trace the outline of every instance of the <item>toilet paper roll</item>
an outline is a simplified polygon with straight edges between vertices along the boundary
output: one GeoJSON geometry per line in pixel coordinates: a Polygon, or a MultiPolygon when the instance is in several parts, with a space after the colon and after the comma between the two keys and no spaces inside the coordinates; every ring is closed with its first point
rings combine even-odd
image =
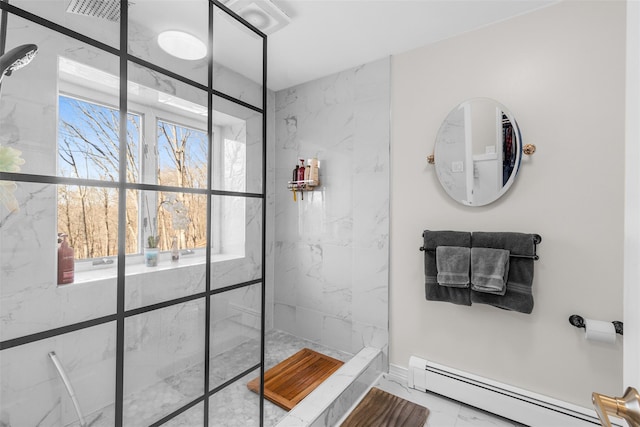
{"type": "Polygon", "coordinates": [[[612,322],[601,321],[597,320],[589,319],[585,319],[585,330],[586,328],[585,337],[586,339],[592,341],[608,343],[615,343],[616,337],[615,327],[612,322]]]}

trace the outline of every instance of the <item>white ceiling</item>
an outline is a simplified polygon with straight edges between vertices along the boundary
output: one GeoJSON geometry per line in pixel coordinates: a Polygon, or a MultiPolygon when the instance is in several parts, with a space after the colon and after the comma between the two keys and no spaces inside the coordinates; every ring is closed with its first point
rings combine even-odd
{"type": "Polygon", "coordinates": [[[268,87],[273,90],[280,90],[391,55],[407,51],[556,3],[558,0],[273,0],[272,2],[291,18],[291,23],[268,37],[268,87]]]}
{"type": "MultiPolygon", "coordinates": [[[[277,91],[392,55],[410,50],[553,4],[560,0],[220,0],[230,7],[269,2],[290,17],[291,23],[268,36],[268,87],[277,91]]],[[[195,35],[205,41],[207,37],[207,2],[203,0],[132,0],[129,17],[147,27],[153,35],[167,29],[182,29],[195,35]]],[[[215,18],[214,25],[214,58],[234,70],[242,70],[247,77],[257,82],[261,82],[261,41],[248,30],[230,26],[226,19],[215,18]],[[216,43],[215,40],[234,40],[234,43],[216,43]]]]}
{"type": "MultiPolygon", "coordinates": [[[[269,2],[290,17],[291,23],[268,36],[268,87],[277,91],[392,55],[404,52],[553,4],[560,0],[220,0],[230,7],[269,2]]],[[[150,35],[169,29],[182,29],[203,40],[207,40],[208,4],[207,0],[131,0],[129,18],[148,29],[150,35]]],[[[219,19],[217,15],[214,19],[214,56],[219,62],[257,82],[261,82],[261,39],[240,25],[230,25],[228,19],[219,19]]],[[[12,0],[27,8],[36,3],[46,5],[57,3],[67,4],[69,0],[49,0],[38,2],[31,0],[12,0]]],[[[155,39],[134,35],[137,42],[155,43],[155,39]]],[[[75,15],[76,19],[93,19],[75,15]]]]}

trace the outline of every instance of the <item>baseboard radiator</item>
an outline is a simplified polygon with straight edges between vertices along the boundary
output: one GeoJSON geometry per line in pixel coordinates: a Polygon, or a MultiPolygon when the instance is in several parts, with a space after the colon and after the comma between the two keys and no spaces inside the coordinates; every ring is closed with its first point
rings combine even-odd
{"type": "MultiPolygon", "coordinates": [[[[601,425],[595,411],[524,390],[412,356],[409,362],[409,367],[406,373],[408,387],[425,392],[429,391],[532,427],[592,427],[601,425]]],[[[399,376],[402,369],[396,369],[392,367],[389,372],[399,376]]],[[[615,426],[623,426],[622,421],[615,426]]]]}

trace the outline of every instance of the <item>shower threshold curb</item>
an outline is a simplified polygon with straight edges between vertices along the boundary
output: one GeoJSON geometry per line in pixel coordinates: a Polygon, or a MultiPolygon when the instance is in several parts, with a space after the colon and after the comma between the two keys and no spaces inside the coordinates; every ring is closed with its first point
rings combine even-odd
{"type": "Polygon", "coordinates": [[[383,371],[383,358],[381,349],[365,347],[341,367],[296,406],[278,423],[275,427],[327,427],[335,425],[379,376],[383,371]]]}

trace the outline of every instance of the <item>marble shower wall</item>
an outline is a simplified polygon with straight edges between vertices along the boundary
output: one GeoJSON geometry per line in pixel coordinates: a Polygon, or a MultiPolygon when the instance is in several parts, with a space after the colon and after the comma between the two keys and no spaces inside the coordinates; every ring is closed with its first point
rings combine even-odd
{"type": "Polygon", "coordinates": [[[389,148],[390,62],[387,58],[276,93],[276,156],[275,282],[274,320],[276,328],[327,346],[354,354],[367,345],[388,350],[389,148]],[[287,186],[298,159],[319,158],[321,184],[314,192],[307,192],[295,202],[287,186]]]}

